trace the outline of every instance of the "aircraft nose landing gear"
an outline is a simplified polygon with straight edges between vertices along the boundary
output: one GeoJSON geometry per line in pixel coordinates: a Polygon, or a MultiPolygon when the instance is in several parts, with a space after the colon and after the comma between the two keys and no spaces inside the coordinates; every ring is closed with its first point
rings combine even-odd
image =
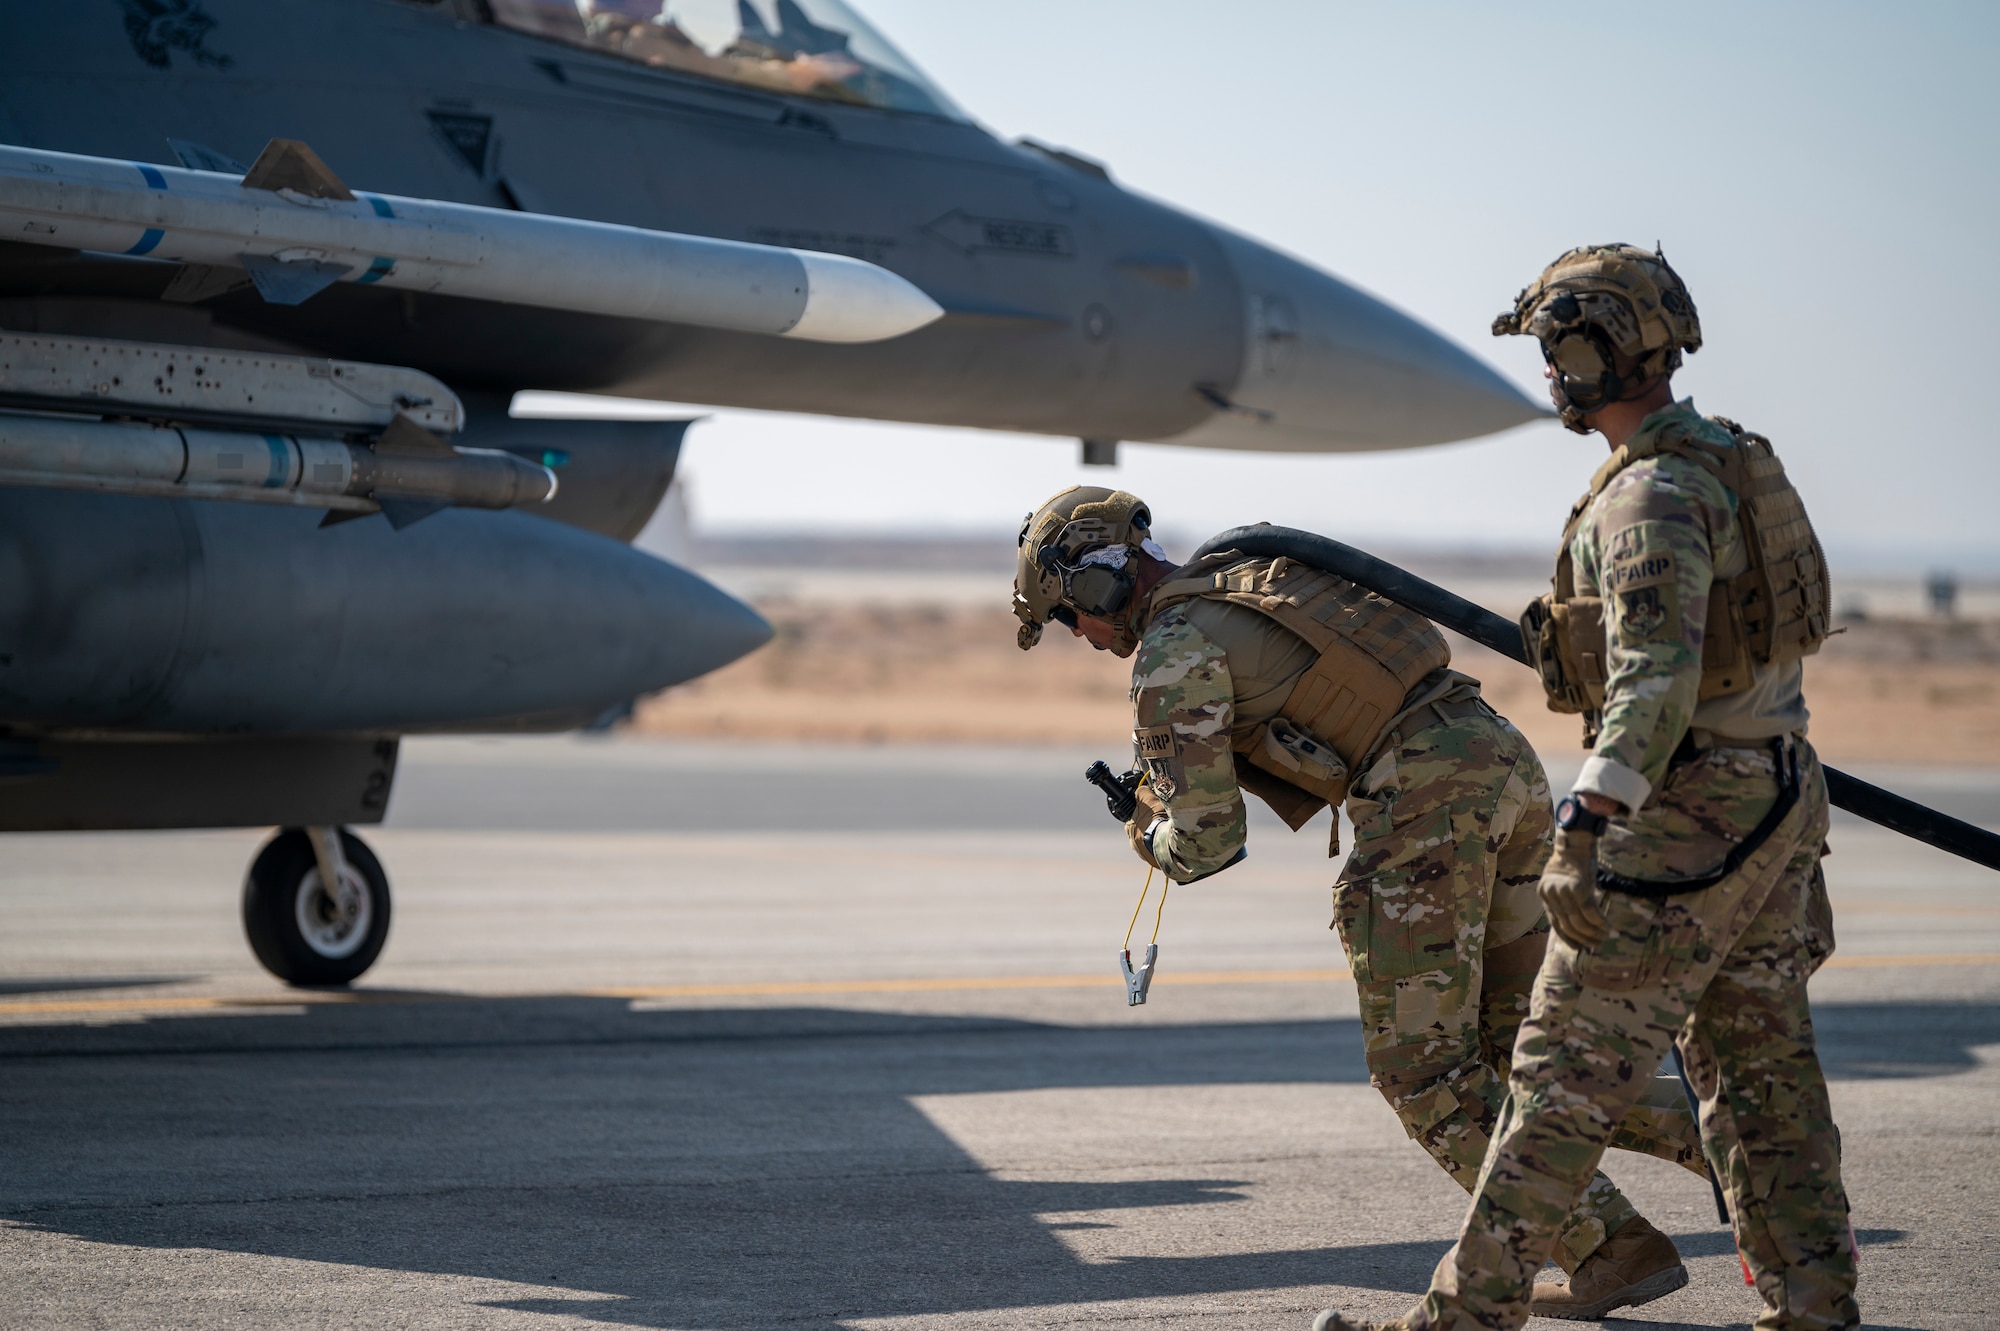
{"type": "Polygon", "coordinates": [[[283,828],[260,852],[246,876],[242,906],[245,931],[256,957],[273,975],[293,986],[340,986],[354,981],[374,963],[386,940],[391,914],[389,884],[381,865],[365,843],[342,827],[283,828]]]}

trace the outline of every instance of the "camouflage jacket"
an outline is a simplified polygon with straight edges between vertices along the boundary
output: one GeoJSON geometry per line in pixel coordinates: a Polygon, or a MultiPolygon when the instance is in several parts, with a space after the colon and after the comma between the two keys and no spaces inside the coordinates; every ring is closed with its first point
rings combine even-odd
{"type": "MultiPolygon", "coordinates": [[[[1747,558],[1734,495],[1702,466],[1680,457],[1658,454],[1627,466],[1599,493],[1571,538],[1577,592],[1603,597],[1607,648],[1605,702],[1595,746],[1574,789],[1602,794],[1637,810],[1664,779],[1672,755],[1690,726],[1708,721],[1732,735],[1778,734],[1804,726],[1799,666],[1762,668],[1750,696],[1697,705],[1704,630],[1712,582],[1743,570],[1747,558]]],[[[1729,431],[1699,415],[1688,398],[1647,416],[1634,440],[1672,429],[1727,448],[1734,445],[1729,431]]]]}
{"type": "Polygon", "coordinates": [[[1136,755],[1147,771],[1147,782],[1168,815],[1147,843],[1154,862],[1175,881],[1186,881],[1222,867],[1244,844],[1247,836],[1244,800],[1236,778],[1231,740],[1235,716],[1235,692],[1226,652],[1188,619],[1186,605],[1175,605],[1150,619],[1134,655],[1131,691],[1136,755]]]}

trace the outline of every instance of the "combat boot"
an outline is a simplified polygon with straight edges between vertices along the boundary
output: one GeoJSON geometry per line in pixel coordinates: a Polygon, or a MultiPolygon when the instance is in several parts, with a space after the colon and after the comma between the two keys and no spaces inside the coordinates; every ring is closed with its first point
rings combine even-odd
{"type": "Polygon", "coordinates": [[[1530,1302],[1530,1315],[1569,1320],[1599,1320],[1614,1309],[1644,1304],[1686,1286],[1689,1276],[1672,1241],[1642,1217],[1634,1217],[1608,1238],[1580,1264],[1575,1273],[1565,1278],[1538,1280],[1530,1302]]]}
{"type": "Polygon", "coordinates": [[[1342,1316],[1337,1310],[1327,1309],[1319,1312],[1312,1325],[1312,1331],[1409,1331],[1409,1324],[1406,1318],[1380,1319],[1352,1319],[1342,1316]]]}

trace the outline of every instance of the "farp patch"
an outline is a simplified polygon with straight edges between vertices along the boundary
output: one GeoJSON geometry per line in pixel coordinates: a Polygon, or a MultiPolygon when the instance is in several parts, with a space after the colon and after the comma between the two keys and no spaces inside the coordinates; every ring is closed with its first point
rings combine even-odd
{"type": "Polygon", "coordinates": [[[1628,645],[1679,638],[1680,632],[1678,609],[1678,570],[1674,551],[1668,549],[1639,551],[1614,556],[1604,579],[1605,591],[1616,598],[1618,639],[1628,645]]]}
{"type": "Polygon", "coordinates": [[[1162,802],[1170,802],[1181,788],[1183,773],[1178,744],[1172,725],[1162,725],[1134,730],[1135,753],[1147,772],[1147,784],[1162,802]]]}

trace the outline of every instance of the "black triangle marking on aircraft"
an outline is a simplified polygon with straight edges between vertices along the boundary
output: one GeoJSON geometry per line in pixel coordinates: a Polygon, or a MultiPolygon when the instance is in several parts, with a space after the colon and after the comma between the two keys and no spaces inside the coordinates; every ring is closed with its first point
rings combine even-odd
{"type": "Polygon", "coordinates": [[[308,197],[352,201],[355,196],[312,149],[302,141],[273,138],[244,175],[242,187],[274,191],[289,189],[308,197]]]}
{"type": "Polygon", "coordinates": [[[493,117],[468,112],[441,110],[429,110],[424,113],[440,137],[461,161],[476,174],[484,177],[488,164],[493,128],[493,117]]]}
{"type": "Polygon", "coordinates": [[[272,256],[245,254],[239,257],[243,267],[265,301],[271,304],[289,306],[299,305],[352,271],[350,266],[308,259],[285,261],[272,256]]]}

